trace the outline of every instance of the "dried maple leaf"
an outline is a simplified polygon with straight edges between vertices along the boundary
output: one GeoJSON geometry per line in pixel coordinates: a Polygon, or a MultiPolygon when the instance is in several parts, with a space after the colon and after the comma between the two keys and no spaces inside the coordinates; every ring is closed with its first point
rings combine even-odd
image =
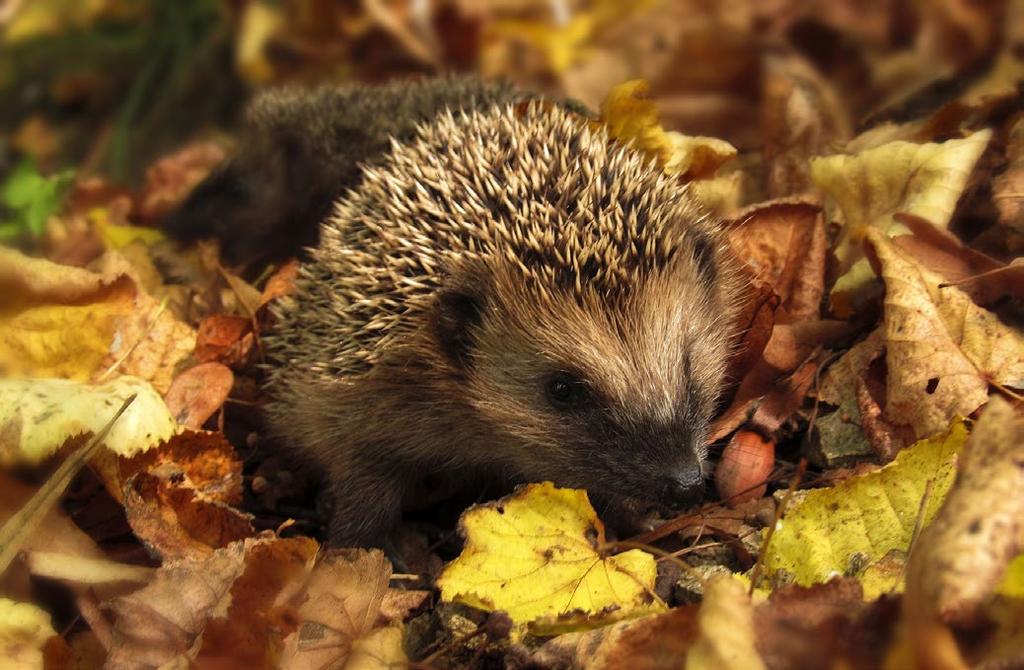
{"type": "MultiPolygon", "coordinates": [[[[999,213],[999,224],[1015,230],[1018,235],[1024,238],[1024,117],[1020,117],[1010,128],[1006,156],[1008,164],[1004,172],[994,179],[992,186],[993,201],[999,213]]],[[[1024,247],[1024,240],[1018,239],[1019,246],[1015,251],[1020,252],[1024,247]]]]}
{"type": "Polygon", "coordinates": [[[234,664],[221,667],[238,667],[241,663],[255,667],[269,667],[273,640],[287,620],[274,603],[279,592],[304,574],[318,547],[316,543],[306,538],[283,539],[264,537],[237,542],[199,558],[168,561],[157,570],[151,583],[136,592],[118,598],[106,604],[113,616],[114,635],[106,666],[115,670],[145,667],[164,667],[172,663],[194,664],[204,668],[204,660],[214,661],[222,654],[234,664]],[[240,637],[234,637],[226,630],[233,621],[245,631],[240,637]],[[214,642],[221,644],[221,648],[210,648],[214,642]]]}
{"type": "Polygon", "coordinates": [[[603,555],[604,529],[583,491],[556,488],[550,483],[527,485],[518,492],[495,503],[469,508],[459,522],[467,543],[461,555],[446,567],[438,582],[444,600],[459,602],[489,611],[505,610],[518,626],[528,626],[534,633],[550,633],[597,626],[612,621],[659,611],[665,607],[652,591],[656,572],[653,556],[636,549],[612,556],[603,555]]]}

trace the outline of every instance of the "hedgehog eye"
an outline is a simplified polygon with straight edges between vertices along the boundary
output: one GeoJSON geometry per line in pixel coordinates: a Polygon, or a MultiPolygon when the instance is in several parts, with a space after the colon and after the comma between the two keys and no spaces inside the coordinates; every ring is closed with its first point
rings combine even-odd
{"type": "Polygon", "coordinates": [[[557,409],[566,410],[578,406],[585,398],[586,392],[583,382],[571,374],[563,372],[559,372],[550,376],[545,382],[545,393],[550,404],[557,409]]]}

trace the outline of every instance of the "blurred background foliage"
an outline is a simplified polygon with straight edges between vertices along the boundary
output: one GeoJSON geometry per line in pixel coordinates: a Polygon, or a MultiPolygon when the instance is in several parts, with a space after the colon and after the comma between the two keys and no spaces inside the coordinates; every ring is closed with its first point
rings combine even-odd
{"type": "Polygon", "coordinates": [[[761,151],[766,133],[765,100],[793,81],[814,91],[814,104],[828,111],[824,132],[840,144],[868,120],[915,116],[933,100],[948,100],[950,89],[1019,86],[1024,55],[1024,14],[1019,1],[993,0],[491,0],[1,0],[0,5],[0,173],[7,174],[27,156],[45,175],[74,166],[81,174],[100,173],[127,185],[140,182],[145,165],[199,133],[230,128],[253,88],[293,81],[370,81],[442,71],[473,71],[489,77],[506,77],[533,89],[567,95],[595,108],[611,86],[634,77],[646,79],[666,126],[691,134],[721,137],[743,151],[761,151]]]}

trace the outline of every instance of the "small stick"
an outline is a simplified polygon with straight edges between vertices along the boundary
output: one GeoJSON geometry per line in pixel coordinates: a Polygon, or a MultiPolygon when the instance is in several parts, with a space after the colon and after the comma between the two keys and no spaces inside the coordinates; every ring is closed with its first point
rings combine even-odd
{"type": "Polygon", "coordinates": [[[748,594],[752,595],[754,589],[760,580],[764,556],[777,526],[785,511],[796,489],[799,485],[806,471],[807,465],[807,459],[802,457],[788,489],[779,506],[776,510],[775,517],[767,532],[758,555],[757,561],[752,569],[748,594]]]}

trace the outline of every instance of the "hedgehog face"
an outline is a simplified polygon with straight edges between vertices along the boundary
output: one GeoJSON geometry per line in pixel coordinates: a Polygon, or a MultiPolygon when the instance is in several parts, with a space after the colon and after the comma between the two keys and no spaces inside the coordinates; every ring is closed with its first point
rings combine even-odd
{"type": "Polygon", "coordinates": [[[677,508],[698,502],[703,492],[704,439],[722,383],[730,345],[730,310],[715,283],[708,280],[700,266],[688,260],[636,281],[628,294],[579,293],[556,286],[534,287],[513,272],[498,271],[473,294],[457,290],[447,301],[449,351],[462,368],[474,411],[496,434],[481,450],[496,454],[521,476],[533,480],[550,479],[563,486],[584,487],[597,496],[639,500],[677,508]]]}

